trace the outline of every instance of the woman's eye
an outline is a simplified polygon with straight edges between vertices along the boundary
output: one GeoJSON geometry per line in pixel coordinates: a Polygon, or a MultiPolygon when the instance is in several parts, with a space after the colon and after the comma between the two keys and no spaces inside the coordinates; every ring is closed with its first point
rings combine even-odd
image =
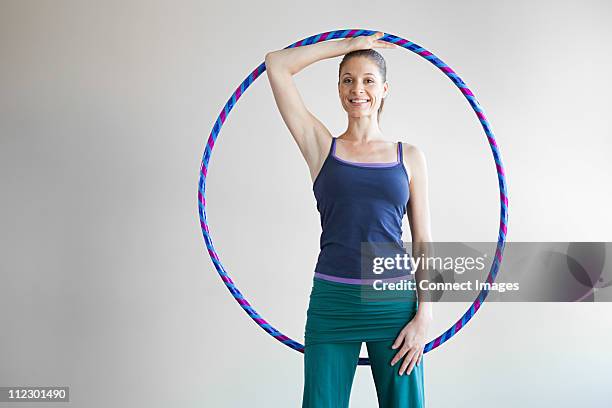
{"type": "MultiPolygon", "coordinates": [[[[367,79],[366,82],[371,83],[375,82],[371,79],[367,79]]],[[[352,80],[348,79],[346,79],[342,82],[347,83],[351,81],[352,80]]]]}

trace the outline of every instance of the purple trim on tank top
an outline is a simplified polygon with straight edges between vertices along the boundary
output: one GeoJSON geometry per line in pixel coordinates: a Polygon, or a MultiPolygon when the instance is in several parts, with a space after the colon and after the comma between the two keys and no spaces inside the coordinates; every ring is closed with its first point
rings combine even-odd
{"type": "Polygon", "coordinates": [[[387,282],[398,282],[405,279],[410,277],[410,281],[414,279],[412,274],[392,278],[370,279],[344,278],[315,272],[314,277],[322,279],[339,283],[354,284],[358,285],[362,284],[366,284],[368,285],[372,284],[376,281],[387,282]]]}
{"type": "Polygon", "coordinates": [[[374,168],[387,167],[392,167],[396,166],[400,164],[399,155],[399,150],[400,148],[398,144],[398,160],[394,162],[387,163],[375,162],[370,163],[366,162],[354,162],[345,160],[340,158],[335,154],[336,150],[336,137],[334,137],[332,150],[331,155],[333,158],[343,163],[344,163],[361,167],[370,167],[374,168]]]}

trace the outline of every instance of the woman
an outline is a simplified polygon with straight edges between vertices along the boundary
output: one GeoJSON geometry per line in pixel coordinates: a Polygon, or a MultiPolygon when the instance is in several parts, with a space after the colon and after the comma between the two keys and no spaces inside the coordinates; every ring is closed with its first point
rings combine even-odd
{"type": "MultiPolygon", "coordinates": [[[[269,52],[265,59],[267,74],[278,109],[309,167],[322,226],[321,247],[314,275],[305,331],[303,407],[348,407],[351,388],[362,342],[366,342],[380,407],[424,407],[423,349],[428,328],[432,320],[432,303],[425,302],[418,288],[393,295],[403,301],[367,301],[368,287],[372,288],[372,281],[363,279],[360,266],[361,242],[401,242],[403,214],[407,214],[412,236],[413,250],[423,254],[426,243],[431,242],[427,190],[426,162],[423,153],[412,144],[385,142],[379,123],[384,101],[389,91],[384,58],[372,48],[398,48],[394,45],[378,39],[385,34],[379,32],[370,35],[269,52]],[[292,76],[314,62],[344,54],[339,70],[338,92],[342,106],[348,115],[348,128],[339,137],[333,137],[328,130],[304,105],[292,76]]],[[[416,282],[424,278],[424,271],[416,269],[416,282]]],[[[393,275],[388,281],[408,276],[404,270],[402,275],[393,275]]]]}

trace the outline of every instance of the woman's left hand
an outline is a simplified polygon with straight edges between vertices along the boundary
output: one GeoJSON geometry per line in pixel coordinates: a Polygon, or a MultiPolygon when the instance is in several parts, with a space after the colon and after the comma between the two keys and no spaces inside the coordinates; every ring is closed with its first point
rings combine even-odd
{"type": "Polygon", "coordinates": [[[406,374],[409,375],[416,364],[420,363],[423,353],[427,332],[432,319],[421,315],[417,314],[400,332],[392,347],[394,349],[400,349],[391,362],[392,366],[401,359],[404,358],[399,370],[399,375],[403,375],[407,368],[406,374]]]}

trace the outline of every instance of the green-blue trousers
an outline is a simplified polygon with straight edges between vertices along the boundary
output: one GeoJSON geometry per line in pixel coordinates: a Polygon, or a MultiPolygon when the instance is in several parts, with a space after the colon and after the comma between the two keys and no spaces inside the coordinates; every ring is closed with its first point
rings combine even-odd
{"type": "Polygon", "coordinates": [[[366,345],[380,408],[420,408],[425,406],[424,395],[423,357],[420,363],[414,366],[410,374],[398,375],[403,360],[398,361],[393,367],[389,364],[398,351],[391,348],[400,331],[415,316],[418,305],[415,291],[391,293],[375,293],[371,286],[348,284],[314,278],[307,315],[305,334],[304,365],[304,384],[302,408],[348,408],[351,389],[363,341],[366,345]]]}

